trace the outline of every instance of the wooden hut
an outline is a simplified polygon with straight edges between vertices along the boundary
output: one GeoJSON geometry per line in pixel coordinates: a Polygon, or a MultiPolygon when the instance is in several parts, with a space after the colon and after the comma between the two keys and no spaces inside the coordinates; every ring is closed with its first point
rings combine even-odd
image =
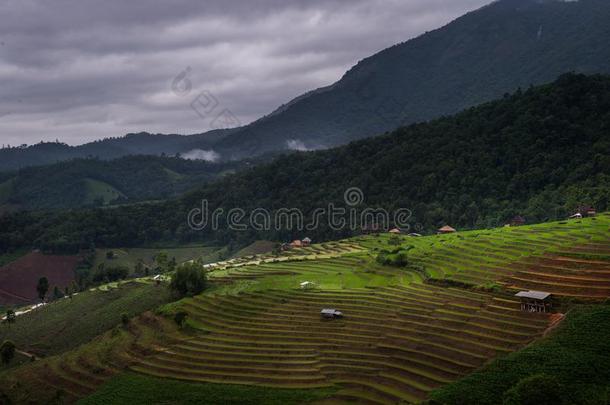
{"type": "Polygon", "coordinates": [[[541,313],[545,313],[550,312],[551,308],[551,294],[547,292],[528,290],[530,291],[521,291],[514,296],[521,298],[521,310],[525,312],[541,313]]]}
{"type": "Polygon", "coordinates": [[[303,242],[300,240],[295,240],[289,244],[293,248],[299,248],[303,247],[303,242]]]}
{"type": "Polygon", "coordinates": [[[448,225],[446,225],[439,229],[438,229],[437,233],[440,234],[448,234],[458,232],[454,228],[448,225]]]}
{"type": "Polygon", "coordinates": [[[510,224],[511,227],[521,226],[525,225],[526,221],[525,218],[519,215],[517,215],[511,219],[510,224]]]}

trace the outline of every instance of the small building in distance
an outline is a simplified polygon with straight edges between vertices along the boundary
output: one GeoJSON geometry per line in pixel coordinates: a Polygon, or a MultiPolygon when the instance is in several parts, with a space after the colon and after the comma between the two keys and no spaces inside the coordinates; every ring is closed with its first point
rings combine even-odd
{"type": "Polygon", "coordinates": [[[511,219],[510,223],[509,223],[511,227],[513,227],[522,226],[526,224],[526,222],[525,218],[519,215],[517,215],[511,219]]]}
{"type": "Polygon", "coordinates": [[[530,291],[521,291],[514,295],[521,299],[521,310],[525,312],[540,313],[545,313],[550,312],[552,307],[551,302],[551,294],[547,292],[528,290],[530,291]]]}
{"type": "Polygon", "coordinates": [[[390,230],[389,233],[394,234],[401,234],[401,230],[397,228],[394,228],[390,230]]]}
{"type": "Polygon", "coordinates": [[[293,248],[299,248],[303,247],[303,244],[301,240],[295,240],[291,242],[290,245],[293,248]]]}
{"type": "Polygon", "coordinates": [[[300,283],[300,288],[303,289],[311,289],[315,287],[315,283],[309,281],[305,281],[300,283]]]}
{"type": "Polygon", "coordinates": [[[335,309],[322,309],[320,314],[322,318],[327,319],[331,319],[342,318],[343,316],[342,312],[339,311],[335,309]]]}
{"type": "Polygon", "coordinates": [[[597,213],[595,208],[589,205],[581,205],[575,210],[575,214],[580,213],[582,217],[592,217],[596,216],[597,213]]]}
{"type": "Polygon", "coordinates": [[[452,227],[448,225],[442,227],[436,232],[439,234],[446,234],[454,233],[458,232],[452,227]]]}
{"type": "Polygon", "coordinates": [[[302,246],[310,246],[312,242],[312,241],[309,237],[305,237],[301,242],[302,242],[302,246]]]}

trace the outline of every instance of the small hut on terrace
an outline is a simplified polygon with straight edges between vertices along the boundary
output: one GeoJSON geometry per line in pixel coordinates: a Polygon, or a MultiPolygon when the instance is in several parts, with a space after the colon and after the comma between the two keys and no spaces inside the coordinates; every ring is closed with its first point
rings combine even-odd
{"type": "Polygon", "coordinates": [[[521,298],[521,310],[525,312],[541,313],[545,313],[550,312],[551,308],[551,294],[547,292],[528,290],[530,291],[521,291],[514,296],[521,298]]]}
{"type": "Polygon", "coordinates": [[[438,229],[437,233],[440,234],[446,234],[454,233],[458,232],[452,227],[448,225],[446,225],[439,229],[438,229]]]}
{"type": "Polygon", "coordinates": [[[513,217],[510,222],[510,226],[513,227],[521,226],[525,225],[526,221],[525,218],[519,215],[513,217]]]}

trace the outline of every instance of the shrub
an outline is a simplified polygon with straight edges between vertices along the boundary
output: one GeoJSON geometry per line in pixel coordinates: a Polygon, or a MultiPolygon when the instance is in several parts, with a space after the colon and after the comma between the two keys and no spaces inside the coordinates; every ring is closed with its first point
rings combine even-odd
{"type": "Polygon", "coordinates": [[[187,317],[188,317],[188,313],[183,311],[178,311],[174,316],[174,321],[179,327],[183,327],[187,317]]]}
{"type": "Polygon", "coordinates": [[[378,254],[376,259],[379,264],[390,266],[395,266],[402,267],[408,265],[408,255],[406,250],[399,249],[395,249],[391,251],[383,250],[378,254]]]}
{"type": "Polygon", "coordinates": [[[126,313],[122,313],[121,316],[121,322],[124,327],[125,327],[129,324],[130,320],[129,315],[126,313]]]}
{"type": "Polygon", "coordinates": [[[0,357],[3,364],[9,364],[12,360],[13,359],[15,354],[16,348],[15,344],[11,341],[6,340],[0,347],[0,357]]]}

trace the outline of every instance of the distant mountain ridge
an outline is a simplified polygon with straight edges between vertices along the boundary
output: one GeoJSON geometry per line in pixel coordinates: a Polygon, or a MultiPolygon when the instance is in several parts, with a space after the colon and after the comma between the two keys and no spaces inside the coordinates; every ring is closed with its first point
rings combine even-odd
{"type": "Polygon", "coordinates": [[[273,112],[244,127],[189,136],[169,135],[165,138],[149,134],[145,142],[130,142],[130,136],[117,140],[91,143],[80,147],[36,146],[23,150],[0,151],[0,171],[36,164],[51,163],[68,158],[95,156],[102,158],[114,158],[129,154],[168,154],[184,153],[192,149],[214,150],[225,160],[249,157],[272,151],[295,149],[302,150],[328,148],[395,129],[400,126],[448,115],[529,86],[548,83],[567,72],[592,73],[610,73],[610,0],[499,0],[459,18],[443,27],[384,50],[359,62],[334,84],[307,92],[279,107],[273,112]]]}
{"type": "Polygon", "coordinates": [[[33,145],[26,148],[15,147],[0,149],[0,171],[8,171],[33,166],[45,165],[68,160],[82,158],[97,158],[107,160],[132,155],[154,155],[154,156],[183,154],[195,149],[201,149],[206,150],[212,148],[214,144],[224,137],[230,134],[232,130],[214,130],[206,133],[191,135],[177,135],[152,134],[145,132],[128,134],[122,137],[104,139],[77,146],[70,146],[64,143],[52,142],[45,142],[33,145]]]}

